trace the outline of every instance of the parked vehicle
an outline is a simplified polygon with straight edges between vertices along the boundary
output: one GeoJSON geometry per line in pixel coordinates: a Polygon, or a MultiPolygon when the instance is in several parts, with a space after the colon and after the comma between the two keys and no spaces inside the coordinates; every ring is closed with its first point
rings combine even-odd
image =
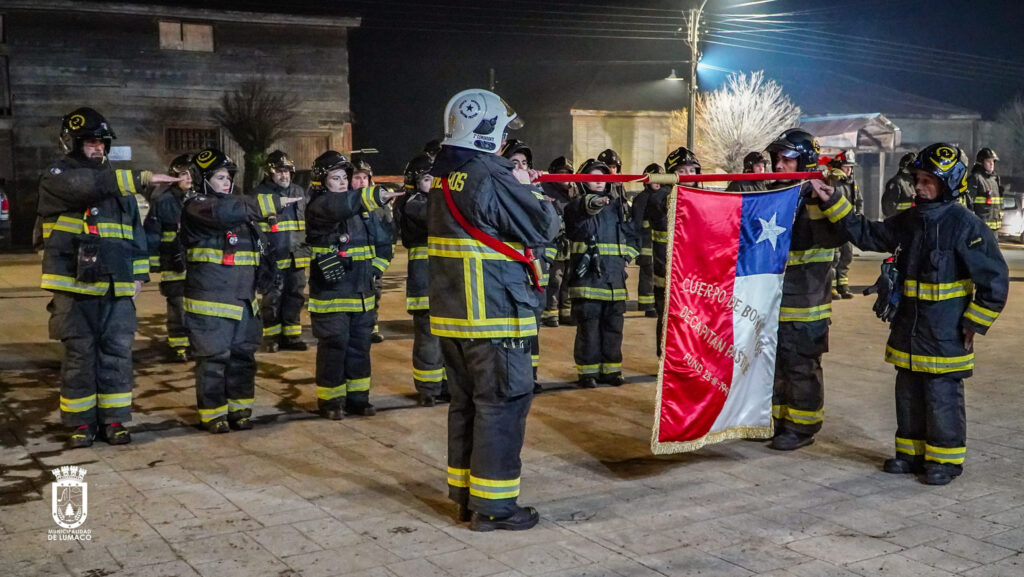
{"type": "Polygon", "coordinates": [[[11,243],[11,226],[9,208],[9,200],[0,182],[0,250],[9,248],[11,243]]]}
{"type": "Polygon", "coordinates": [[[1024,198],[1020,192],[1004,192],[1003,199],[1003,209],[1002,225],[998,232],[998,237],[1009,237],[1019,243],[1024,243],[1024,198]]]}

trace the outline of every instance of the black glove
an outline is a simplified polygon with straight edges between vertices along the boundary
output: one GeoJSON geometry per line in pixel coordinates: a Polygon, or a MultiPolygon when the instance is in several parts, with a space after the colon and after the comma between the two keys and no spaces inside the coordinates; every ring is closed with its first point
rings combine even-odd
{"type": "Polygon", "coordinates": [[[901,282],[900,275],[896,267],[896,255],[884,260],[881,266],[881,273],[874,284],[863,291],[865,295],[877,293],[877,297],[872,309],[878,318],[884,322],[890,322],[895,318],[901,299],[901,282]]]}

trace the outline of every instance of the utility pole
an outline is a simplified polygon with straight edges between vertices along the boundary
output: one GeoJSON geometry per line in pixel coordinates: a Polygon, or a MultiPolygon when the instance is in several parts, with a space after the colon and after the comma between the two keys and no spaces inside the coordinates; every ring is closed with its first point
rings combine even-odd
{"type": "Polygon", "coordinates": [[[701,54],[699,49],[700,33],[700,22],[703,10],[708,0],[702,0],[700,8],[691,8],[688,13],[687,43],[691,50],[689,85],[689,104],[687,114],[687,149],[694,151],[696,116],[695,112],[698,86],[697,81],[697,67],[701,54]]]}

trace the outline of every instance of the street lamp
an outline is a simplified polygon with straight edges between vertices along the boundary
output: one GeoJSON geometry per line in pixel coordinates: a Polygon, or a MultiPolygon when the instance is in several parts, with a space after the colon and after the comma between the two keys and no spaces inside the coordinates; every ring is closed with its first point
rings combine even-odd
{"type": "Polygon", "coordinates": [[[703,0],[699,8],[690,8],[687,35],[687,43],[691,49],[689,87],[689,102],[687,118],[687,148],[693,152],[695,137],[695,112],[697,92],[697,67],[701,56],[699,48],[700,31],[699,26],[700,19],[707,0],[703,0]]]}

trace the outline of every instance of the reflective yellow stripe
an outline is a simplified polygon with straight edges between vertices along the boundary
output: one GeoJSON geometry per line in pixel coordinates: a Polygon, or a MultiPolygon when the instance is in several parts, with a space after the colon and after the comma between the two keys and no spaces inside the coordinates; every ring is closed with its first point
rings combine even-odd
{"type": "Polygon", "coordinates": [[[455,338],[511,338],[537,335],[536,317],[532,316],[521,318],[487,318],[475,320],[438,317],[432,315],[430,319],[431,332],[437,336],[455,338]]]}
{"type": "Polygon", "coordinates": [[[365,187],[360,190],[360,194],[364,205],[368,211],[373,211],[380,207],[376,200],[374,193],[378,187],[375,185],[373,186],[365,187]]]}
{"type": "Polygon", "coordinates": [[[531,363],[534,368],[535,368],[539,367],[539,363],[540,359],[539,354],[532,354],[531,357],[531,363]]]}
{"type": "Polygon", "coordinates": [[[666,280],[664,276],[654,275],[653,278],[653,282],[655,287],[659,287],[664,288],[666,285],[666,280]]]}
{"type": "MultiPolygon", "coordinates": [[[[356,260],[372,260],[375,256],[375,250],[373,246],[367,245],[352,246],[342,249],[346,256],[356,260]]],[[[331,253],[339,250],[334,247],[312,246],[310,252],[314,255],[331,253]]]]}
{"type": "Polygon", "coordinates": [[[280,269],[286,269],[291,267],[292,261],[291,256],[286,258],[282,259],[276,261],[276,266],[280,269]]]}
{"type": "Polygon", "coordinates": [[[779,322],[811,322],[819,320],[826,319],[831,317],[831,303],[812,307],[780,307],[779,322]]]}
{"type": "MultiPolygon", "coordinates": [[[[187,261],[192,262],[222,264],[225,257],[224,251],[220,249],[206,248],[190,248],[187,252],[187,261]]],[[[234,266],[257,266],[259,262],[259,253],[251,251],[238,251],[234,253],[234,266]]]]}
{"type": "MultiPolygon", "coordinates": [[[[304,221],[294,220],[283,220],[276,223],[275,222],[277,230],[274,232],[287,232],[302,231],[306,230],[305,223],[304,221]]],[[[272,226],[266,222],[259,222],[258,225],[261,231],[266,232],[271,232],[272,226]]]]}
{"type": "Polygon", "coordinates": [[[277,336],[281,334],[282,330],[282,324],[274,324],[272,325],[266,325],[263,327],[262,334],[263,337],[273,336],[277,336]]]}
{"type": "Polygon", "coordinates": [[[371,382],[371,377],[364,377],[366,378],[350,379],[347,380],[347,388],[349,392],[356,392],[369,391],[371,382]]]}
{"type": "Polygon", "coordinates": [[[653,256],[653,249],[650,247],[643,247],[645,248],[641,248],[640,255],[641,256],[653,256]]]}
{"type": "Polygon", "coordinates": [[[818,262],[833,262],[835,249],[830,249],[817,248],[803,251],[790,251],[787,260],[787,266],[796,266],[818,262]]]}
{"type": "Polygon", "coordinates": [[[148,274],[150,270],[150,266],[148,257],[143,259],[139,259],[133,260],[133,274],[137,275],[148,274]]]}
{"type": "Polygon", "coordinates": [[[939,301],[962,297],[966,296],[973,293],[973,284],[970,279],[962,280],[950,283],[926,283],[908,279],[904,282],[903,293],[904,296],[930,301],[939,301]]]}
{"type": "Polygon", "coordinates": [[[413,371],[413,376],[415,380],[423,382],[439,382],[445,379],[446,374],[444,368],[434,369],[416,369],[414,366],[413,371]]]}
{"type": "Polygon", "coordinates": [[[183,307],[186,312],[199,315],[220,317],[235,320],[241,320],[243,316],[243,306],[191,299],[187,297],[183,299],[183,307]]]}
{"type": "Polygon", "coordinates": [[[470,495],[480,498],[493,500],[514,498],[518,496],[520,492],[520,478],[505,480],[495,480],[482,478],[470,475],[469,480],[470,495]]]}
{"type": "Polygon", "coordinates": [[[133,229],[131,226],[118,223],[104,222],[98,222],[96,225],[96,230],[99,236],[105,238],[114,238],[128,240],[133,240],[133,229]]]}
{"type": "Polygon", "coordinates": [[[406,297],[406,306],[407,310],[429,310],[429,297],[425,296],[420,297],[406,297]]]}
{"type": "Polygon", "coordinates": [[[309,299],[308,310],[311,313],[324,314],[342,312],[362,312],[372,310],[375,304],[375,295],[370,295],[365,297],[325,299],[309,299]]]}
{"type": "MultiPolygon", "coordinates": [[[[634,258],[638,255],[638,251],[631,246],[623,244],[599,243],[595,243],[600,254],[604,256],[620,256],[634,258]]],[[[589,251],[592,245],[582,242],[573,242],[570,251],[574,254],[583,254],[589,251]]]]}
{"type": "Polygon", "coordinates": [[[822,220],[826,218],[821,209],[819,205],[807,205],[807,209],[808,215],[811,220],[822,220]]]}
{"type": "Polygon", "coordinates": [[[652,240],[653,242],[666,243],[668,242],[668,232],[660,230],[652,229],[651,234],[652,240]]]}
{"type": "Polygon", "coordinates": [[[178,234],[177,231],[163,231],[161,234],[161,242],[170,242],[176,239],[178,234]]]}
{"type": "Polygon", "coordinates": [[[838,201],[829,208],[823,210],[822,212],[830,222],[835,223],[839,221],[853,210],[852,204],[847,200],[845,196],[840,196],[838,201]]]}
{"type": "Polygon", "coordinates": [[[207,423],[215,419],[226,416],[228,412],[228,405],[223,405],[218,407],[210,409],[205,409],[199,408],[198,411],[202,423],[207,423]]]}
{"type": "Polygon", "coordinates": [[[556,258],[558,251],[557,247],[546,247],[544,250],[544,257],[549,260],[553,260],[556,258]]]}
{"type": "Polygon", "coordinates": [[[71,399],[61,396],[60,399],[60,410],[64,412],[77,413],[86,411],[95,407],[97,403],[97,396],[95,394],[75,399],[71,399]]]}
{"type": "Polygon", "coordinates": [[[638,295],[637,302],[641,305],[654,305],[655,300],[653,295],[638,295]]]}
{"type": "Polygon", "coordinates": [[[910,355],[887,345],[886,350],[885,361],[898,367],[918,372],[937,374],[972,370],[974,363],[974,354],[952,357],[946,357],[910,355]]]}
{"type": "Polygon", "coordinates": [[[576,365],[576,369],[578,374],[583,375],[598,374],[600,370],[600,364],[593,364],[589,365],[576,365]]]}
{"type": "Polygon", "coordinates": [[[161,282],[169,282],[185,280],[186,276],[186,272],[161,272],[161,282]]]}
{"type": "Polygon", "coordinates": [[[795,409],[786,405],[772,405],[773,417],[790,421],[796,424],[807,425],[817,424],[823,422],[824,414],[824,409],[813,411],[795,409]]]}
{"type": "Polygon", "coordinates": [[[132,173],[130,170],[115,170],[115,175],[119,189],[123,196],[127,196],[136,194],[136,190],[132,173]]]}
{"type": "Polygon", "coordinates": [[[97,396],[99,408],[113,408],[130,407],[132,400],[132,392],[125,392],[127,393],[99,394],[97,396]]]}
{"type": "Polygon", "coordinates": [[[469,469],[454,468],[449,466],[447,469],[448,484],[455,487],[465,488],[469,488],[470,473],[469,469]]]}
{"type": "Polygon", "coordinates": [[[248,409],[254,404],[254,398],[240,399],[232,399],[228,398],[228,404],[229,412],[233,412],[248,409]]]}
{"type": "Polygon", "coordinates": [[[601,373],[604,374],[620,373],[622,370],[622,363],[601,363],[601,373]]]}
{"type": "Polygon", "coordinates": [[[263,217],[268,217],[276,214],[276,210],[274,200],[272,194],[258,194],[257,199],[260,210],[263,217]]]}
{"type": "MultiPolygon", "coordinates": [[[[52,290],[88,295],[105,295],[109,289],[110,285],[110,281],[102,281],[94,283],[83,283],[70,276],[50,274],[43,274],[41,278],[41,289],[52,290]]],[[[134,294],[134,285],[132,282],[132,294],[134,294]]]]}
{"type": "Polygon", "coordinates": [[[972,301],[963,315],[968,319],[983,326],[988,327],[992,325],[1000,313],[977,304],[976,302],[972,301]]]}
{"type": "MultiPolygon", "coordinates": [[[[458,258],[468,258],[492,260],[509,260],[508,258],[475,239],[432,237],[428,237],[428,255],[437,257],[458,258]]],[[[509,247],[519,252],[524,251],[522,243],[506,242],[509,247]]]]}
{"type": "Polygon", "coordinates": [[[284,325],[283,330],[283,334],[286,336],[297,336],[301,335],[302,331],[302,325],[284,325]]]}
{"type": "Polygon", "coordinates": [[[424,260],[428,259],[428,250],[426,246],[416,246],[408,249],[408,260],[424,260]]]}
{"type": "Polygon", "coordinates": [[[628,296],[627,289],[608,289],[582,286],[577,287],[570,287],[569,292],[570,298],[580,298],[605,301],[614,301],[627,300],[628,296]]]}
{"type": "Polygon", "coordinates": [[[914,206],[912,202],[901,202],[897,204],[896,209],[898,211],[904,211],[909,209],[914,206]]]}
{"type": "Polygon", "coordinates": [[[948,464],[962,465],[965,459],[966,453],[966,447],[957,447],[953,448],[937,447],[926,443],[924,453],[926,461],[948,464]]]}
{"type": "Polygon", "coordinates": [[[316,390],[317,392],[317,398],[321,400],[332,400],[337,398],[346,396],[346,384],[333,387],[325,387],[317,386],[316,390]]]}
{"type": "Polygon", "coordinates": [[[168,345],[172,348],[184,348],[189,346],[189,341],[188,337],[168,337],[168,345]]]}
{"type": "Polygon", "coordinates": [[[920,440],[910,439],[895,437],[895,449],[897,453],[902,453],[913,456],[920,456],[925,454],[925,440],[920,440]]]}
{"type": "Polygon", "coordinates": [[[149,259],[150,267],[158,267],[160,263],[160,261],[159,256],[150,256],[149,259]]]}
{"type": "Polygon", "coordinates": [[[373,257],[372,267],[373,266],[382,272],[386,271],[390,264],[389,260],[379,257],[373,257]]]}

